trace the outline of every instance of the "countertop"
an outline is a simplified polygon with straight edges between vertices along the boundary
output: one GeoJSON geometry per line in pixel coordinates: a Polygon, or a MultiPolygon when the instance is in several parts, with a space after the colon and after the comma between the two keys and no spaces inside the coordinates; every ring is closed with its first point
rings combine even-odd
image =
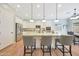
{"type": "Polygon", "coordinates": [[[74,35],[78,35],[79,37],[79,33],[74,33],[74,35]]]}
{"type": "Polygon", "coordinates": [[[23,36],[59,36],[64,35],[71,36],[67,34],[62,34],[50,33],[46,33],[48,32],[43,33],[31,32],[23,32],[23,36]]]}

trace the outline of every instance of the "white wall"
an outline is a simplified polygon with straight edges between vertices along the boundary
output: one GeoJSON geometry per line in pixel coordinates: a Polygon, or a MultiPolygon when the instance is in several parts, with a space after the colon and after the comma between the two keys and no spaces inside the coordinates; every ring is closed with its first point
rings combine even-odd
{"type": "Polygon", "coordinates": [[[9,7],[5,5],[5,6],[4,8],[1,4],[0,7],[0,49],[2,49],[13,43],[15,43],[15,13],[11,8],[7,8],[9,7]]]}

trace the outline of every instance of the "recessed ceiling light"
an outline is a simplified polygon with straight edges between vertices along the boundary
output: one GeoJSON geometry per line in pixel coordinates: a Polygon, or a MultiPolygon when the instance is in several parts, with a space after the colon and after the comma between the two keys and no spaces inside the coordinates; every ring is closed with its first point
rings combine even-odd
{"type": "Polygon", "coordinates": [[[59,9],[61,7],[63,6],[60,4],[58,4],[59,9]]]}
{"type": "Polygon", "coordinates": [[[42,20],[42,22],[46,22],[46,20],[42,20]]]}
{"type": "Polygon", "coordinates": [[[21,5],[17,5],[18,9],[20,6],[21,5]]]}
{"type": "Polygon", "coordinates": [[[30,22],[34,22],[34,20],[30,20],[30,22]]]}
{"type": "Polygon", "coordinates": [[[39,6],[41,5],[37,5],[37,8],[41,7],[39,6]]]}

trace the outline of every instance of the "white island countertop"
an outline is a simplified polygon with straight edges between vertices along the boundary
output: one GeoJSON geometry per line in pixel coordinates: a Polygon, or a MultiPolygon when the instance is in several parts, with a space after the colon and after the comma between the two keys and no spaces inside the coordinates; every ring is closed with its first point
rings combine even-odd
{"type": "Polygon", "coordinates": [[[43,33],[31,32],[23,32],[23,36],[59,36],[64,35],[71,36],[67,34],[61,34],[49,33],[43,33]]]}
{"type": "Polygon", "coordinates": [[[73,34],[79,36],[79,33],[75,33],[73,34]]]}

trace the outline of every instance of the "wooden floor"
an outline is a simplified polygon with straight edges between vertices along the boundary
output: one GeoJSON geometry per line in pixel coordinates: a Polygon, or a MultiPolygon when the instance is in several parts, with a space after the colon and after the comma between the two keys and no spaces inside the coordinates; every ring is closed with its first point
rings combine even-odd
{"type": "MultiPolygon", "coordinates": [[[[24,51],[23,46],[23,41],[21,40],[17,42],[18,43],[13,44],[10,46],[4,49],[0,50],[0,55],[3,56],[23,56],[23,52],[24,54],[23,49],[24,51]]],[[[75,56],[79,56],[79,45],[73,45],[72,48],[72,55],[75,56]]],[[[62,56],[62,54],[58,49],[54,50],[56,49],[52,49],[52,56],[62,56]]],[[[43,53],[42,53],[41,49],[36,49],[33,54],[33,56],[42,56],[43,53]]],[[[49,54],[44,54],[47,56],[49,56],[49,54]]],[[[68,56],[69,56],[69,54],[65,54],[68,56]]],[[[26,56],[28,56],[27,54],[26,56]]]]}

